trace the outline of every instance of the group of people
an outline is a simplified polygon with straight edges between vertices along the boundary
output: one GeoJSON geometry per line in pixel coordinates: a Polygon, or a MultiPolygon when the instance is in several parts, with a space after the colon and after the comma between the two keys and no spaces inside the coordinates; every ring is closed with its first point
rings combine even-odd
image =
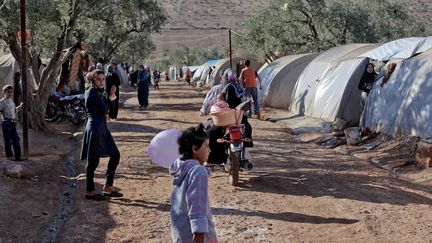
{"type": "Polygon", "coordinates": [[[251,99],[254,105],[253,109],[258,119],[262,118],[261,117],[260,110],[260,106],[258,98],[258,83],[260,91],[262,87],[261,79],[256,71],[251,66],[250,60],[245,60],[244,63],[245,67],[241,71],[240,76],[237,78],[235,73],[230,69],[225,70],[221,77],[221,81],[220,84],[216,85],[208,92],[199,113],[203,116],[210,114],[210,109],[213,104],[217,102],[217,96],[223,92],[227,98],[233,99],[235,93],[239,98],[234,101],[233,104],[237,104],[231,108],[233,108],[240,104],[242,99],[251,99]],[[237,89],[228,89],[228,87],[234,87],[237,89]]]}
{"type": "MultiPolygon", "coordinates": [[[[208,160],[209,152],[209,137],[202,123],[198,127],[186,129],[178,139],[180,158],[174,162],[170,169],[173,186],[171,198],[171,223],[173,242],[217,242],[217,239],[211,215],[208,194],[208,171],[203,165],[208,160]]],[[[118,99],[117,88],[113,85],[106,91],[109,72],[105,74],[101,69],[96,69],[90,72],[88,76],[91,86],[85,93],[85,104],[88,111],[88,117],[83,136],[81,155],[81,160],[87,160],[86,173],[86,192],[85,197],[90,200],[102,201],[109,197],[123,197],[122,193],[113,187],[115,172],[120,160],[120,153],[107,126],[107,122],[110,118],[109,114],[118,99]],[[106,172],[106,180],[101,193],[96,190],[94,183],[94,173],[102,157],[109,157],[108,168],[106,172]],[[108,95],[103,95],[108,90],[108,95]]],[[[148,89],[148,72],[144,72],[145,68],[142,65],[139,79],[145,82],[148,89]]]]}
{"type": "MultiPolygon", "coordinates": [[[[212,219],[208,194],[208,170],[204,167],[210,164],[220,164],[226,162],[227,156],[224,144],[217,143],[217,139],[224,136],[224,128],[213,125],[211,119],[207,125],[200,124],[195,128],[190,128],[184,131],[178,140],[179,148],[179,152],[182,156],[170,168],[170,172],[172,179],[173,189],[171,197],[171,226],[173,242],[217,242],[217,237],[214,223],[212,219]]],[[[238,80],[232,69],[226,69],[222,76],[222,81],[220,85],[213,88],[208,94],[205,102],[201,111],[208,114],[212,109],[224,108],[229,108],[234,109],[244,102],[242,98],[247,95],[251,96],[255,104],[255,112],[259,118],[259,107],[256,83],[257,74],[250,66],[250,61],[246,60],[245,67],[242,71],[238,80]]],[[[245,136],[251,138],[252,134],[252,128],[248,122],[247,116],[243,116],[242,122],[245,126],[245,136]]],[[[245,147],[249,147],[253,144],[245,144],[245,147]]]]}
{"type": "MultiPolygon", "coordinates": [[[[372,89],[376,80],[378,79],[378,74],[375,70],[375,65],[372,63],[368,63],[366,67],[358,85],[358,89],[362,91],[361,98],[361,107],[362,111],[365,106],[368,96],[372,89]]],[[[396,67],[396,63],[388,63],[383,74],[382,83],[381,81],[380,85],[382,88],[387,82],[391,75],[394,71],[396,67]]]]}
{"type": "MultiPolygon", "coordinates": [[[[219,128],[207,129],[200,123],[198,127],[186,129],[178,139],[180,158],[174,162],[170,169],[173,186],[171,198],[171,214],[172,236],[174,242],[217,242],[217,239],[211,214],[208,196],[208,171],[204,166],[205,162],[221,163],[226,152],[216,148],[211,158],[210,148],[214,145],[213,136],[219,128]]],[[[123,197],[122,193],[113,186],[114,179],[117,167],[120,161],[120,153],[107,125],[107,121],[117,118],[119,94],[120,79],[116,73],[116,65],[109,65],[106,72],[103,71],[103,66],[99,65],[89,68],[86,78],[89,86],[85,92],[85,106],[87,110],[87,117],[84,132],[80,159],[87,160],[86,171],[86,192],[85,197],[90,200],[104,200],[108,197],[123,197]],[[101,193],[96,190],[94,180],[94,173],[100,162],[100,158],[109,157],[105,183],[101,193]]],[[[217,95],[218,101],[224,103],[227,107],[234,108],[242,102],[242,97],[246,94],[251,95],[255,103],[255,111],[259,117],[259,107],[255,80],[256,72],[250,68],[250,62],[246,61],[240,76],[241,84],[234,73],[229,69],[225,71],[222,78],[223,82],[217,95]]],[[[7,158],[14,156],[16,160],[21,160],[21,154],[18,134],[15,127],[16,111],[21,108],[22,104],[16,107],[13,98],[13,86],[4,86],[3,91],[3,97],[0,101],[0,110],[3,119],[2,123],[6,154],[7,158]]],[[[150,81],[150,71],[148,67],[140,66],[137,78],[138,82],[138,95],[140,106],[144,108],[148,106],[148,97],[150,81]]],[[[250,131],[246,136],[251,136],[251,128],[245,115],[242,121],[250,131]]],[[[153,71],[153,75],[160,79],[160,73],[153,71]]]]}
{"type": "MultiPolygon", "coordinates": [[[[116,63],[112,63],[107,66],[106,71],[104,74],[106,78],[105,87],[104,85],[104,90],[109,91],[113,87],[117,88],[116,89],[116,96],[119,97],[120,93],[119,93],[121,82],[120,77],[118,73],[118,66],[116,63]]],[[[104,68],[105,69],[103,64],[99,62],[95,65],[97,66],[91,65],[88,70],[86,74],[85,72],[85,77],[87,84],[87,89],[91,87],[92,85],[91,76],[94,71],[95,70],[99,70],[103,72],[104,68]]],[[[111,108],[109,111],[109,117],[112,119],[117,119],[118,115],[119,103],[119,99],[116,99],[111,108]]],[[[104,92],[103,94],[107,97],[109,97],[109,93],[104,92]]]]}

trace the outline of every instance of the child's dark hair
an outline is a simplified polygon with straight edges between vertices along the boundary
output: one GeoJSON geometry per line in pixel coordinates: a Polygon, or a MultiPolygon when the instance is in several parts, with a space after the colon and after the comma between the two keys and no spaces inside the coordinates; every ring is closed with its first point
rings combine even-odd
{"type": "Polygon", "coordinates": [[[14,90],[13,86],[9,85],[7,85],[3,86],[3,89],[2,90],[4,94],[7,90],[14,90]]]}
{"type": "Polygon", "coordinates": [[[193,127],[186,129],[178,139],[179,149],[179,154],[182,155],[182,160],[194,159],[193,158],[193,146],[195,146],[200,149],[205,140],[209,138],[208,134],[204,131],[204,125],[201,123],[196,126],[198,127],[193,127]]]}

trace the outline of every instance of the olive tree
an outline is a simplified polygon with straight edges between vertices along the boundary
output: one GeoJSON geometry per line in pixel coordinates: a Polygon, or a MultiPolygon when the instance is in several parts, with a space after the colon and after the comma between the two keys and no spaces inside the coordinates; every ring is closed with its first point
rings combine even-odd
{"type": "Polygon", "coordinates": [[[398,38],[416,35],[428,35],[423,24],[416,21],[405,2],[401,1],[382,0],[378,1],[332,0],[273,0],[269,6],[259,11],[242,23],[241,28],[241,36],[236,38],[236,45],[241,51],[252,55],[261,60],[265,57],[271,59],[276,56],[309,52],[317,52],[336,46],[351,43],[374,43],[392,40],[398,38]]]}
{"type": "MultiPolygon", "coordinates": [[[[28,72],[29,93],[23,95],[28,95],[29,99],[29,125],[34,128],[45,129],[46,125],[43,116],[49,95],[58,73],[62,56],[63,49],[65,48],[66,42],[70,37],[79,15],[79,10],[80,0],[65,0],[61,1],[40,0],[36,1],[27,1],[27,24],[31,32],[32,37],[27,46],[28,49],[26,58],[28,70],[22,70],[28,72]],[[40,64],[40,59],[43,54],[51,59],[42,73],[39,72],[40,64]]],[[[4,41],[16,60],[21,60],[21,47],[16,35],[20,28],[19,1],[15,0],[7,1],[0,12],[0,40],[4,41]]]]}
{"type": "MultiPolygon", "coordinates": [[[[165,13],[156,0],[133,0],[129,1],[115,0],[88,0],[84,1],[78,0],[39,0],[35,1],[27,1],[27,24],[31,32],[32,37],[28,45],[27,60],[29,83],[29,122],[30,127],[46,130],[46,124],[43,118],[49,95],[58,77],[65,48],[78,41],[87,43],[94,56],[110,60],[119,50],[123,50],[128,43],[130,50],[126,54],[130,53],[138,47],[134,45],[134,41],[142,40],[150,46],[146,51],[152,50],[148,35],[153,31],[157,31],[166,21],[165,13]],[[50,60],[43,72],[39,73],[41,56],[50,60]]],[[[17,33],[20,29],[19,6],[19,0],[11,0],[4,3],[0,12],[0,40],[5,44],[16,59],[21,61],[21,48],[17,38],[17,33]]]]}

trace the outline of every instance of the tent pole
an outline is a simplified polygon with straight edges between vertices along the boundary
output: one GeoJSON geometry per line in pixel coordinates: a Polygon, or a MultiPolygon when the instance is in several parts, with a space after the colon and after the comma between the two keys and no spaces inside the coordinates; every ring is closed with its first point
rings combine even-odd
{"type": "Polygon", "coordinates": [[[23,139],[24,157],[27,161],[29,159],[28,134],[28,102],[27,81],[27,77],[26,48],[26,37],[27,39],[26,32],[26,0],[20,0],[20,8],[21,30],[20,28],[21,34],[21,73],[22,81],[23,103],[23,139]]]}
{"type": "Polygon", "coordinates": [[[232,40],[231,33],[231,29],[229,29],[229,54],[230,62],[230,66],[231,70],[233,68],[232,65],[232,42],[231,38],[232,40]]]}

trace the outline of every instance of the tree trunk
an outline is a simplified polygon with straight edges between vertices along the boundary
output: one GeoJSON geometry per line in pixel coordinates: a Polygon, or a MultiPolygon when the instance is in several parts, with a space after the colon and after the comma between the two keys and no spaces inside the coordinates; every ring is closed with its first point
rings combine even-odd
{"type": "MultiPolygon", "coordinates": [[[[56,51],[48,65],[42,73],[42,75],[39,74],[39,54],[32,49],[28,53],[27,59],[29,70],[27,70],[29,73],[28,77],[29,89],[28,93],[29,101],[28,120],[30,128],[45,130],[48,128],[44,118],[45,110],[47,105],[48,99],[55,81],[58,75],[61,62],[62,53],[65,45],[65,41],[69,38],[71,32],[75,25],[79,13],[78,8],[80,0],[69,0],[69,21],[64,24],[62,31],[57,40],[56,51]]],[[[8,42],[11,52],[20,63],[21,57],[21,53],[20,46],[15,37],[15,33],[8,33],[8,42]]]]}

